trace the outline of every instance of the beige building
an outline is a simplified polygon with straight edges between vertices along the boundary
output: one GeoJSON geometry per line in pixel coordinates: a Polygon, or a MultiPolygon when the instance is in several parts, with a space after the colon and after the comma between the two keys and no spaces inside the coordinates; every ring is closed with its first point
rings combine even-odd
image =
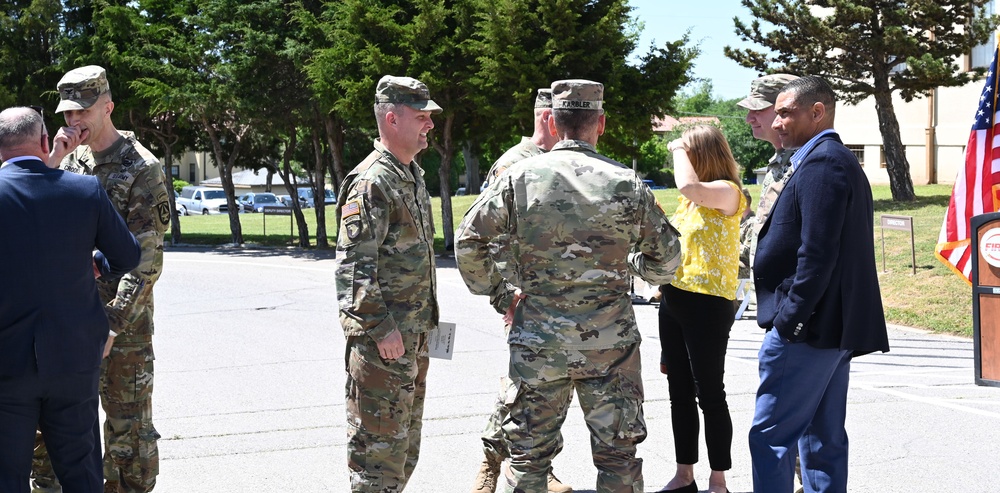
{"type": "MultiPolygon", "coordinates": [[[[901,138],[910,167],[911,176],[915,185],[933,183],[952,184],[959,170],[964,167],[964,155],[984,81],[980,80],[961,87],[943,88],[936,89],[931,96],[918,99],[907,103],[897,96],[892,99],[899,124],[901,138]]],[[[880,132],[874,99],[869,98],[856,105],[839,105],[837,112],[835,126],[844,142],[858,157],[870,181],[874,184],[888,184],[889,180],[884,157],[882,136],[880,132]]]]}
{"type": "Polygon", "coordinates": [[[172,172],[173,176],[194,185],[198,185],[207,180],[220,177],[219,172],[208,152],[190,151],[184,153],[181,157],[173,159],[172,172]]]}

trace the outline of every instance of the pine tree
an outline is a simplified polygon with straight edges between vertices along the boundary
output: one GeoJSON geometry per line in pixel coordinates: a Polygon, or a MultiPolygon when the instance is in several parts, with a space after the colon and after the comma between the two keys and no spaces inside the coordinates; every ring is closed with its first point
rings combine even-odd
{"type": "Polygon", "coordinates": [[[726,47],[725,55],[743,65],[764,72],[782,72],[819,75],[827,79],[848,103],[856,103],[870,96],[874,98],[884,146],[892,196],[897,201],[915,200],[912,179],[900,136],[899,124],[893,107],[892,96],[896,91],[907,103],[934,88],[963,85],[980,76],[982,71],[964,71],[957,62],[974,47],[987,41],[997,24],[997,17],[985,14],[986,0],[741,0],[756,19],[749,26],[734,17],[736,32],[743,40],[761,45],[771,53],[726,47]],[[771,24],[773,28],[762,28],[761,21],[771,24]]]}

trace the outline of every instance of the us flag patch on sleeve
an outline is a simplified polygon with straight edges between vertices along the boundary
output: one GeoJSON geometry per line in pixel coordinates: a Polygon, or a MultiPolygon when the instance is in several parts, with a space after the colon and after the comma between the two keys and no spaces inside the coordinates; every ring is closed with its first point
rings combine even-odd
{"type": "Polygon", "coordinates": [[[353,215],[359,215],[361,212],[361,208],[360,199],[355,199],[346,203],[342,208],[341,213],[341,217],[345,218],[349,217],[353,215]]]}

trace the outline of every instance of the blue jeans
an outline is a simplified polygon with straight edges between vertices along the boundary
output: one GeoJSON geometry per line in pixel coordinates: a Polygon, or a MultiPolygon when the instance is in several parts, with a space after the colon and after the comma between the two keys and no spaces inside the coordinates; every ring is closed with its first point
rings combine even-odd
{"type": "Polygon", "coordinates": [[[753,467],[754,491],[772,493],[791,492],[793,488],[794,468],[794,447],[798,446],[802,465],[803,485],[806,492],[838,493],[847,491],[848,463],[848,438],[845,427],[851,351],[832,349],[817,349],[805,343],[792,343],[782,338],[775,329],[766,334],[759,353],[760,386],[757,393],[755,415],[749,435],[749,441],[753,467]]]}

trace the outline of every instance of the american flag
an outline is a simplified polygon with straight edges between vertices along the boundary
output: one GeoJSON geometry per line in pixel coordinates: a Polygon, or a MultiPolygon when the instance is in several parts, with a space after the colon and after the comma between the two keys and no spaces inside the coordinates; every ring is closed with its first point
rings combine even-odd
{"type": "Polygon", "coordinates": [[[1000,134],[997,127],[997,61],[998,47],[994,53],[966,149],[964,169],[958,173],[942,226],[936,250],[937,258],[971,284],[971,248],[976,247],[970,244],[970,219],[976,215],[997,211],[1000,204],[1000,140],[1000,134]]]}

